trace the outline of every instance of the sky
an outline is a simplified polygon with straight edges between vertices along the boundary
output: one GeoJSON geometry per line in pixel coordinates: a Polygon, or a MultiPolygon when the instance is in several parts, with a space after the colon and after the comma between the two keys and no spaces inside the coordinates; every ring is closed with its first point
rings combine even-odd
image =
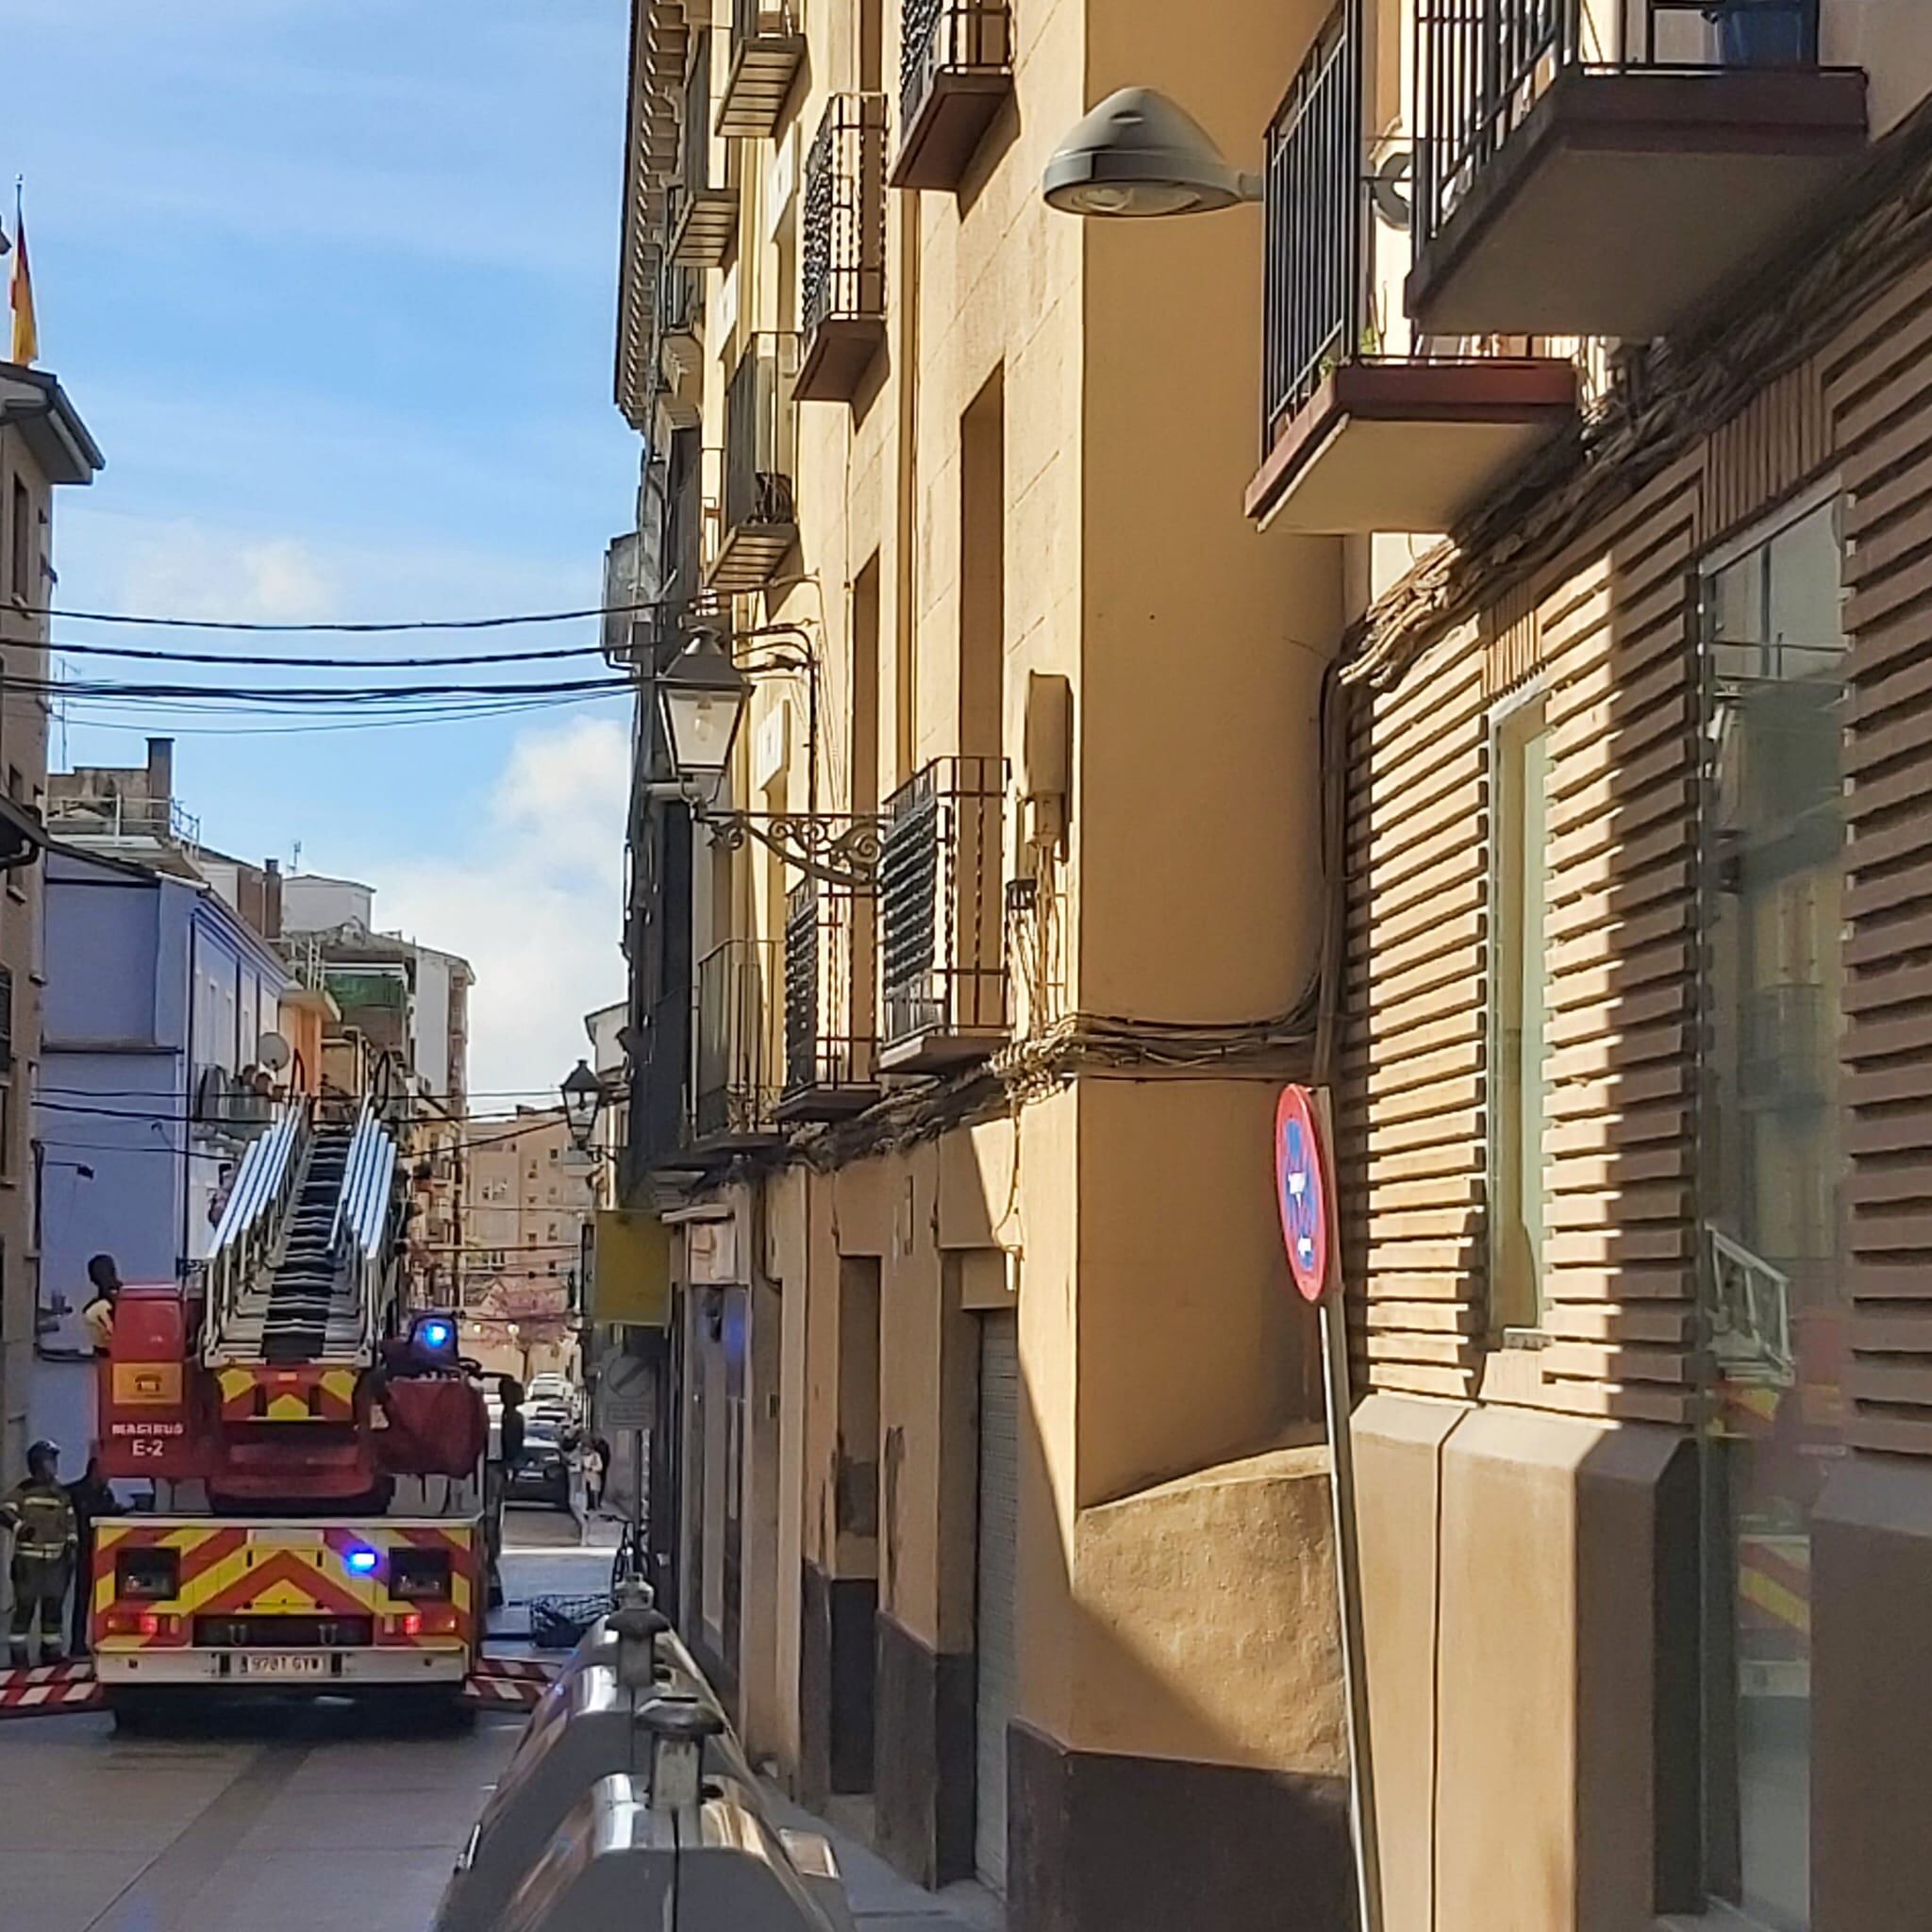
{"type": "MultiPolygon", "coordinates": [[[[108,458],[103,475],[56,502],[57,608],[280,622],[447,618],[595,606],[606,541],[631,522],[639,447],[609,401],[625,77],[626,0],[3,0],[12,86],[0,125],[0,181],[23,175],[43,368],[56,373],[108,458]]],[[[374,884],[377,924],[468,957],[476,970],[470,1081],[477,1095],[550,1091],[587,1048],[582,1016],[623,994],[620,923],[629,724],[624,700],[485,721],[352,732],[235,732],[233,719],[176,718],[175,792],[211,847],[374,884]]],[[[571,627],[385,641],[166,635],[183,648],[360,655],[596,641],[590,620],[571,627]]],[[[56,723],[53,764],[140,764],[153,719],[126,701],[56,723]]],[[[158,641],[56,622],[55,643],[158,641]]]]}

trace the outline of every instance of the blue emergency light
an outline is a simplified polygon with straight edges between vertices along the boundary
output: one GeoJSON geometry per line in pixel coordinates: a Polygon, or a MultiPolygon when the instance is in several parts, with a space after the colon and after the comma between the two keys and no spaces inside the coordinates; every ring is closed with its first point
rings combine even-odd
{"type": "Polygon", "coordinates": [[[345,1566],[353,1574],[364,1575],[373,1574],[378,1568],[379,1555],[375,1549],[363,1545],[347,1550],[344,1558],[345,1566]]]}
{"type": "Polygon", "coordinates": [[[438,1350],[446,1349],[454,1337],[451,1324],[440,1318],[434,1318],[424,1323],[419,1329],[419,1339],[428,1347],[438,1350]]]}

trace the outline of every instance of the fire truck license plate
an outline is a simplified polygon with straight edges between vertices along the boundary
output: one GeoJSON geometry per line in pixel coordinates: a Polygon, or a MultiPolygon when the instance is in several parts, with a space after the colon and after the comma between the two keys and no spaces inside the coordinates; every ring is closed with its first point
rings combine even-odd
{"type": "Polygon", "coordinates": [[[321,1676],[328,1674],[329,1657],[323,1653],[285,1653],[278,1654],[242,1655],[236,1659],[241,1675],[252,1677],[275,1677],[279,1678],[321,1676]]]}

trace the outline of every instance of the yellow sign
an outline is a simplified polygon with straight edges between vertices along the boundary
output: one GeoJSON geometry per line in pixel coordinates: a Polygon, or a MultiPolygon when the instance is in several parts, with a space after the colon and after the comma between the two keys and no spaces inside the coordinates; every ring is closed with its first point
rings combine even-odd
{"type": "Polygon", "coordinates": [[[184,1391],[183,1365],[177,1361],[162,1362],[114,1362],[111,1379],[112,1399],[115,1407],[181,1407],[184,1391]]]}
{"type": "Polygon", "coordinates": [[[654,1213],[628,1209],[598,1209],[594,1217],[587,1311],[591,1323],[668,1328],[671,1309],[672,1233],[654,1213]]]}

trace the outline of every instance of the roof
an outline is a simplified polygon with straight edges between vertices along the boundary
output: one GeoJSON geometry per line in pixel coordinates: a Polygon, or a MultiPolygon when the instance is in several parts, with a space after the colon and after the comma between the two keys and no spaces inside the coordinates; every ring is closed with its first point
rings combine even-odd
{"type": "Polygon", "coordinates": [[[105,458],[58,380],[51,373],[13,362],[0,360],[0,425],[17,428],[44,477],[50,484],[88,484],[105,465],[105,458]]]}

